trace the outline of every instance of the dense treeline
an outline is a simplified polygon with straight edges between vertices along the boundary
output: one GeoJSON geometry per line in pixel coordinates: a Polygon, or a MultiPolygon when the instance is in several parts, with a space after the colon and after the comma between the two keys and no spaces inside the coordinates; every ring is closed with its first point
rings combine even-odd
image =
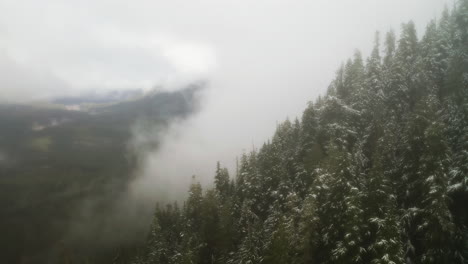
{"type": "Polygon", "coordinates": [[[68,111],[57,105],[53,107],[22,104],[0,104],[0,264],[108,263],[114,258],[115,248],[131,249],[144,240],[150,222],[151,209],[140,204],[133,206],[134,210],[122,210],[123,204],[132,202],[127,197],[127,190],[141,152],[157,148],[160,143],[157,137],[136,141],[136,130],[151,124],[151,129],[165,129],[176,119],[183,120],[196,113],[199,103],[199,95],[205,87],[203,82],[186,85],[176,92],[151,92],[142,97],[106,105],[101,104],[89,106],[87,111],[68,111]],[[147,217],[140,216],[148,210],[147,217]]]}
{"type": "Polygon", "coordinates": [[[140,253],[133,263],[379,263],[468,263],[468,0],[463,0],[451,11],[445,10],[440,18],[429,23],[423,37],[419,41],[413,22],[403,24],[399,39],[391,32],[386,33],[380,45],[380,36],[376,33],[374,50],[366,60],[358,52],[340,67],[325,96],[306,107],[301,120],[286,121],[279,125],[272,139],[261,147],[241,156],[234,178],[229,176],[228,170],[217,163],[214,188],[203,191],[201,185],[194,180],[187,201],[180,207],[176,204],[157,207],[146,247],[140,253]]]}

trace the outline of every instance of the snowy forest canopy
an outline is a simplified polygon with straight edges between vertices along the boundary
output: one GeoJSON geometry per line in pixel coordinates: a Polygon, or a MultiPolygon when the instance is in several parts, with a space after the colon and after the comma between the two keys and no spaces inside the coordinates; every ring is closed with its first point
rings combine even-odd
{"type": "Polygon", "coordinates": [[[117,255],[115,263],[147,264],[152,263],[409,263],[468,263],[468,0],[462,0],[451,10],[445,10],[438,19],[429,23],[422,38],[418,39],[414,24],[410,22],[403,24],[398,39],[393,31],[375,35],[375,45],[369,57],[363,59],[359,50],[339,68],[325,95],[318,98],[305,109],[301,120],[287,120],[278,126],[272,138],[261,147],[241,156],[236,171],[231,174],[217,162],[213,188],[203,190],[195,177],[189,189],[189,198],[181,205],[176,203],[163,206],[157,206],[147,242],[130,262],[117,255]]]}

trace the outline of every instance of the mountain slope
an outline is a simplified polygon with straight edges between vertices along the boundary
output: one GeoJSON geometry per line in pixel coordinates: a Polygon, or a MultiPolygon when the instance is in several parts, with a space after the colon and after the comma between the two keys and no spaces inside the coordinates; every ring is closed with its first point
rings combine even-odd
{"type": "MultiPolygon", "coordinates": [[[[438,21],[430,22],[422,39],[418,41],[414,23],[403,23],[399,40],[392,31],[385,35],[384,52],[381,56],[378,34],[371,56],[364,60],[359,51],[339,69],[325,96],[306,107],[301,121],[286,121],[278,126],[272,140],[242,156],[234,178],[230,179],[228,171],[219,164],[216,169],[214,187],[204,191],[195,179],[189,190],[189,197],[181,209],[176,203],[163,207],[157,206],[147,243],[131,263],[381,263],[467,263],[468,257],[468,166],[468,0],[461,0],[452,12],[445,10],[438,21]]],[[[114,263],[128,263],[123,259],[117,259],[114,263]]]]}
{"type": "MultiPolygon", "coordinates": [[[[133,136],[132,128],[138,120],[143,120],[153,126],[161,128],[167,127],[173,121],[187,118],[198,110],[198,95],[204,84],[195,84],[176,92],[157,92],[137,99],[106,105],[95,105],[88,111],[70,111],[57,108],[48,108],[24,105],[0,105],[0,234],[0,259],[6,263],[56,263],[57,256],[64,247],[73,247],[82,257],[106,255],[106,250],[122,243],[122,239],[107,239],[104,234],[111,229],[121,228],[118,218],[113,220],[110,212],[130,181],[137,164],[136,154],[128,146],[133,136]]],[[[131,229],[136,232],[143,227],[136,225],[131,229]]],[[[129,238],[124,238],[130,243],[135,242],[129,238]]],[[[158,142],[150,148],[155,149],[158,142]]]]}

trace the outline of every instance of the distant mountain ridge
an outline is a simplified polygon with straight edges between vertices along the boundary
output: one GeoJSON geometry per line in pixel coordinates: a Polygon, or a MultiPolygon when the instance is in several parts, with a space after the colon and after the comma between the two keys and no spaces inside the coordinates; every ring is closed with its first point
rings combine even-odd
{"type": "Polygon", "coordinates": [[[53,99],[52,103],[56,104],[69,105],[77,105],[87,103],[99,104],[104,103],[113,103],[143,96],[144,94],[143,90],[139,89],[132,89],[128,90],[116,90],[98,93],[99,92],[92,92],[74,96],[66,96],[53,99]]]}
{"type": "MultiPolygon", "coordinates": [[[[0,235],[0,258],[2,263],[57,263],[57,252],[67,247],[72,247],[81,254],[102,263],[106,256],[108,248],[126,246],[120,241],[135,241],[131,238],[147,227],[136,224],[130,230],[121,227],[124,223],[110,212],[115,207],[131,179],[137,163],[137,159],[129,148],[129,142],[133,136],[132,128],[138,120],[144,120],[153,127],[164,128],[168,126],[175,120],[187,119],[198,111],[201,93],[206,85],[200,82],[188,85],[176,91],[153,91],[137,98],[138,92],[121,93],[112,95],[105,100],[101,98],[100,102],[108,102],[94,105],[86,111],[71,111],[52,105],[0,104],[0,235]],[[122,229],[118,236],[110,238],[105,235],[114,229],[122,229]]],[[[156,137],[147,148],[157,148],[160,140],[156,137]]],[[[85,98],[74,100],[62,100],[64,104],[69,103],[86,102],[85,98]]]]}

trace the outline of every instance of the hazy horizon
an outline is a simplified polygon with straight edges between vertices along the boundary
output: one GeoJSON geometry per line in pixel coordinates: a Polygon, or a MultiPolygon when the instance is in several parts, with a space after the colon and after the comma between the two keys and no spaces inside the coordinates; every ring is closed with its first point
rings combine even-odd
{"type": "Polygon", "coordinates": [[[174,125],[164,137],[164,143],[158,151],[149,156],[145,175],[163,175],[167,183],[186,189],[191,176],[196,173],[203,183],[211,180],[217,159],[233,170],[236,158],[243,152],[259,146],[271,136],[277,123],[287,118],[293,119],[300,116],[307,103],[325,91],[339,65],[358,48],[366,57],[372,48],[374,31],[386,32],[392,28],[398,36],[402,21],[414,20],[420,37],[424,32],[426,23],[439,15],[445,6],[452,7],[453,1],[434,0],[394,1],[354,1],[234,1],[161,2],[155,1],[135,1],[129,7],[125,1],[81,1],[77,3],[20,1],[1,1],[0,7],[0,68],[7,73],[0,77],[0,101],[19,101],[77,94],[85,92],[130,89],[148,90],[157,85],[173,90],[195,80],[209,81],[209,88],[204,97],[201,111],[189,120],[174,125]]]}
{"type": "Polygon", "coordinates": [[[28,264],[91,263],[135,264],[176,263],[362,263],[463,263],[467,260],[468,148],[468,0],[208,0],[188,1],[134,0],[63,1],[0,0],[0,250],[0,262],[28,264]]]}

